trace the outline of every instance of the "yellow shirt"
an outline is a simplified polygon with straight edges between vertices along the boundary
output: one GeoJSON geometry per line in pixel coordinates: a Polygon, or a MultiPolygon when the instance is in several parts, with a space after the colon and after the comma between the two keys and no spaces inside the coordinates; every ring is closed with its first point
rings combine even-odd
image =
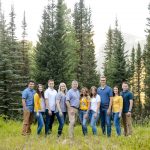
{"type": "Polygon", "coordinates": [[[90,102],[90,100],[86,97],[84,97],[80,99],[80,108],[79,106],[80,110],[88,110],[90,102]]]}
{"type": "Polygon", "coordinates": [[[122,96],[114,96],[113,99],[112,110],[114,113],[119,112],[120,112],[120,111],[123,107],[123,100],[122,96]]]}

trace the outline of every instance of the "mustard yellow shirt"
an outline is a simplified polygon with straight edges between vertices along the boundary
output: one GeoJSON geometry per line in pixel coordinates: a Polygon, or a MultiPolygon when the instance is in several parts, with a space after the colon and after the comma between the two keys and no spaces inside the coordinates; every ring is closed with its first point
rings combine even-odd
{"type": "Polygon", "coordinates": [[[80,99],[80,108],[79,106],[80,110],[88,110],[90,104],[90,100],[86,97],[84,97],[80,99]]]}
{"type": "Polygon", "coordinates": [[[114,113],[119,112],[120,112],[120,111],[123,107],[123,100],[122,96],[114,96],[113,99],[112,110],[114,113]]]}

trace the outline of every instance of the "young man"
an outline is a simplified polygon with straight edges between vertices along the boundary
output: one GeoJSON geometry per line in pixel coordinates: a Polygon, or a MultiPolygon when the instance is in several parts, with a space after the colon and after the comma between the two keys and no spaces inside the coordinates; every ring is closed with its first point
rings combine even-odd
{"type": "Polygon", "coordinates": [[[29,81],[28,83],[28,87],[23,91],[22,96],[23,113],[23,124],[22,135],[27,135],[31,134],[31,128],[30,128],[33,121],[34,107],[34,96],[35,92],[34,88],[35,84],[34,81],[29,81]]]}
{"type": "Polygon", "coordinates": [[[66,98],[66,104],[68,109],[69,121],[69,134],[70,138],[73,138],[74,134],[74,129],[75,121],[78,111],[80,100],[80,93],[78,89],[78,82],[74,80],[73,82],[72,80],[72,87],[68,92],[66,98]]]}
{"type": "Polygon", "coordinates": [[[104,76],[100,78],[100,81],[101,85],[98,89],[97,92],[101,98],[100,112],[101,124],[102,131],[105,136],[106,132],[106,124],[107,126],[107,136],[110,137],[111,135],[111,115],[112,105],[112,101],[113,93],[111,88],[107,85],[106,84],[106,76],[105,78],[104,76]]]}
{"type": "Polygon", "coordinates": [[[121,95],[123,98],[123,116],[122,114],[123,119],[124,131],[124,135],[127,136],[132,134],[132,120],[131,115],[133,104],[133,95],[129,90],[129,88],[128,83],[124,82],[123,81],[122,86],[123,92],[122,90],[121,95]]]}
{"type": "Polygon", "coordinates": [[[46,121],[45,128],[45,132],[46,136],[48,133],[49,135],[52,130],[52,126],[54,121],[55,114],[56,104],[56,98],[57,92],[54,88],[54,79],[53,81],[52,79],[48,81],[48,89],[45,91],[44,96],[45,94],[46,108],[46,121]]]}

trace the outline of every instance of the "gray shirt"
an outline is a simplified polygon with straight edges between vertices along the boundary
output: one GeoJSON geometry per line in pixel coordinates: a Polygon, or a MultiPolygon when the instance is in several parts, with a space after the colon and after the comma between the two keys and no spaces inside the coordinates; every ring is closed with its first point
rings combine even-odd
{"type": "Polygon", "coordinates": [[[70,102],[70,106],[72,107],[79,108],[80,100],[80,93],[78,89],[77,90],[71,89],[67,92],[67,95],[66,98],[67,96],[66,100],[70,102]]]}
{"type": "MultiPolygon", "coordinates": [[[[66,103],[66,95],[60,92],[56,95],[56,101],[59,101],[60,107],[62,112],[67,112],[66,103]]],[[[56,105],[56,112],[58,112],[58,109],[56,105]]]]}

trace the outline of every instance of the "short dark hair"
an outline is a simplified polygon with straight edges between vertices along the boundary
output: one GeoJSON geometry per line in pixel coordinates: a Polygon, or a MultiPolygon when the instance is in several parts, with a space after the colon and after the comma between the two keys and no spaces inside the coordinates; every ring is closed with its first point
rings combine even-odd
{"type": "Polygon", "coordinates": [[[50,82],[54,82],[54,80],[53,79],[49,79],[48,82],[49,83],[50,82]]]}
{"type": "Polygon", "coordinates": [[[123,81],[125,82],[122,82],[122,84],[127,84],[128,86],[128,82],[127,81],[123,81]]]}
{"type": "Polygon", "coordinates": [[[31,83],[35,83],[33,80],[29,80],[27,84],[29,85],[31,83]]]}

